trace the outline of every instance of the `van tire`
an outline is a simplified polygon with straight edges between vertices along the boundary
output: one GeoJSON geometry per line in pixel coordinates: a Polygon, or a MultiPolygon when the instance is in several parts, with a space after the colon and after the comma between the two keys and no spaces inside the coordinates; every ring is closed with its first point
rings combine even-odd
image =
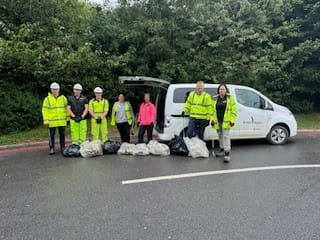
{"type": "Polygon", "coordinates": [[[289,135],[288,131],[284,126],[278,125],[276,125],[272,127],[267,137],[268,140],[271,144],[276,145],[281,145],[287,142],[289,135]]]}

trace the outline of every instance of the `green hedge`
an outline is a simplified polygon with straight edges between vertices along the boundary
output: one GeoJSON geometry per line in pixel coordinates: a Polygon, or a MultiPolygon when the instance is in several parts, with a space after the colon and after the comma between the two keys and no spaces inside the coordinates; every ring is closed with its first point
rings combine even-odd
{"type": "Polygon", "coordinates": [[[31,129],[38,125],[42,123],[41,106],[42,103],[39,96],[35,94],[30,90],[16,87],[18,86],[5,85],[1,84],[0,87],[0,98],[1,102],[0,109],[1,114],[0,123],[0,134],[24,130],[31,129]]]}

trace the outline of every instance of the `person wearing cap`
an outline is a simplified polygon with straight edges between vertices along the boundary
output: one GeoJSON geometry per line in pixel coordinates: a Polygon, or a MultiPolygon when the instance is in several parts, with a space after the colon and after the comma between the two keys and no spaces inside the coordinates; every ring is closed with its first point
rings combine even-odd
{"type": "Polygon", "coordinates": [[[73,146],[74,145],[79,145],[84,141],[86,140],[87,136],[87,123],[86,119],[85,119],[88,112],[88,101],[86,97],[82,95],[81,96],[82,89],[83,91],[82,86],[78,83],[73,86],[73,95],[68,98],[67,109],[71,117],[70,122],[71,138],[73,146]]]}
{"type": "Polygon", "coordinates": [[[65,128],[67,124],[67,109],[66,111],[67,103],[67,99],[64,95],[60,95],[60,85],[54,81],[50,86],[50,91],[47,97],[43,100],[42,111],[43,120],[44,126],[48,128],[49,140],[49,146],[50,150],[49,154],[52,155],[55,153],[55,136],[56,128],[58,128],[59,134],[60,145],[60,149],[63,153],[65,146],[65,128]]]}
{"type": "Polygon", "coordinates": [[[104,99],[102,96],[103,92],[102,88],[98,87],[97,86],[94,90],[95,98],[94,98],[89,101],[89,112],[91,116],[91,129],[92,139],[94,140],[98,140],[100,139],[103,143],[108,140],[107,133],[108,133],[107,128],[107,121],[106,117],[108,113],[109,109],[109,104],[108,100],[104,99]]]}
{"type": "Polygon", "coordinates": [[[130,131],[132,124],[133,126],[134,113],[131,105],[129,101],[125,101],[125,96],[121,92],[118,97],[118,101],[114,103],[112,110],[111,120],[111,124],[112,126],[116,125],[121,137],[121,141],[124,142],[130,142],[130,131]]]}

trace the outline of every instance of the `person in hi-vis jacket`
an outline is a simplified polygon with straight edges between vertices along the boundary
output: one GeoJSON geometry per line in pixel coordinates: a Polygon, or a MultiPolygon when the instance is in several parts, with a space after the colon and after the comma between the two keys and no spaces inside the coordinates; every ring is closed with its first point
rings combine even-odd
{"type": "Polygon", "coordinates": [[[229,162],[230,160],[231,143],[230,136],[230,129],[234,127],[236,122],[237,114],[237,108],[236,103],[233,96],[229,94],[228,89],[226,84],[219,84],[217,91],[217,95],[213,96],[213,113],[210,120],[211,125],[216,129],[219,137],[219,143],[220,147],[219,151],[215,156],[224,156],[224,162],[229,162]]]}
{"type": "Polygon", "coordinates": [[[108,140],[108,135],[107,137],[108,132],[107,125],[107,119],[106,117],[108,113],[109,109],[109,104],[108,100],[103,98],[102,96],[103,92],[102,88],[98,87],[97,86],[94,90],[95,98],[90,100],[89,103],[89,112],[91,116],[91,131],[92,139],[95,140],[101,140],[102,142],[103,143],[108,140]]]}

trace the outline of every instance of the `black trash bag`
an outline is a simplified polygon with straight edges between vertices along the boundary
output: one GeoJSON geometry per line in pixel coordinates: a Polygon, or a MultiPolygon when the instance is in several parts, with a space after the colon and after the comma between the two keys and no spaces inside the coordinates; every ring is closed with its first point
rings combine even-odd
{"type": "Polygon", "coordinates": [[[66,157],[79,157],[80,155],[80,146],[73,144],[64,149],[63,154],[66,157]]]}
{"type": "Polygon", "coordinates": [[[103,148],[103,153],[106,154],[116,154],[120,148],[120,147],[122,143],[121,141],[112,141],[108,140],[104,143],[103,148]]]}
{"type": "Polygon", "coordinates": [[[187,156],[188,156],[189,152],[187,147],[182,137],[175,135],[173,139],[172,138],[168,145],[170,149],[170,154],[176,155],[187,156]]]}

